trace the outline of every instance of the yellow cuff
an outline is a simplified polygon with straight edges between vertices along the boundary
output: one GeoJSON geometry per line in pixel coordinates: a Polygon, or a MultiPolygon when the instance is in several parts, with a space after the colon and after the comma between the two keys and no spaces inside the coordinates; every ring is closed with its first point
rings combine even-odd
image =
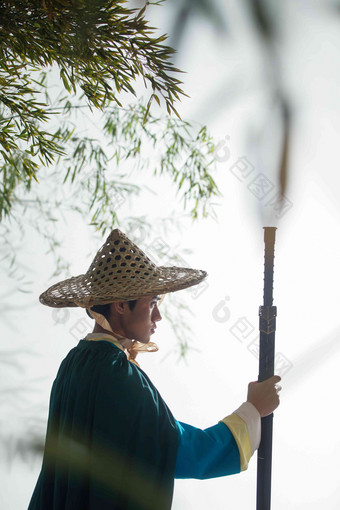
{"type": "Polygon", "coordinates": [[[248,463],[250,459],[252,454],[251,449],[251,445],[246,422],[236,414],[231,414],[223,419],[222,422],[230,429],[237,444],[239,450],[240,458],[240,470],[243,471],[248,468],[248,463]]]}

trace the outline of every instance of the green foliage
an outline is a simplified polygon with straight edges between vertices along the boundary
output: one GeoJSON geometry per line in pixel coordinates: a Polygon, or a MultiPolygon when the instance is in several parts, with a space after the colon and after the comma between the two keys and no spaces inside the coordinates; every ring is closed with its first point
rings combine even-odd
{"type": "Polygon", "coordinates": [[[189,205],[191,214],[195,219],[199,216],[205,216],[213,211],[209,206],[211,198],[219,194],[215,181],[209,172],[209,168],[213,163],[214,144],[207,132],[206,128],[195,127],[180,119],[168,117],[156,117],[148,113],[147,122],[143,122],[145,115],[145,106],[140,103],[135,105],[129,110],[123,110],[116,108],[107,109],[104,115],[104,126],[103,130],[111,146],[116,147],[113,156],[117,161],[134,158],[134,168],[140,170],[147,168],[153,168],[154,175],[166,174],[171,177],[184,201],[184,209],[189,205]],[[151,155],[147,157],[145,147],[152,147],[151,155]]]}
{"type": "MultiPolygon", "coordinates": [[[[213,155],[214,145],[205,128],[196,127],[182,120],[164,115],[157,117],[149,113],[144,121],[146,106],[139,102],[128,108],[121,108],[112,104],[99,115],[90,116],[97,129],[91,128],[94,135],[98,132],[98,137],[90,137],[83,127],[89,117],[87,109],[79,108],[81,104],[66,104],[63,108],[63,121],[54,134],[62,144],[62,152],[53,168],[40,171],[40,183],[35,183],[28,179],[20,181],[14,167],[4,166],[2,174],[6,183],[6,191],[3,195],[3,213],[8,212],[5,205],[14,207],[11,216],[19,222],[32,208],[37,211],[41,222],[50,220],[50,211],[73,211],[81,214],[104,235],[118,221],[117,210],[120,205],[141,192],[142,187],[133,182],[133,173],[150,170],[154,175],[166,174],[173,182],[183,202],[183,207],[195,218],[212,214],[211,199],[219,194],[216,184],[209,170],[214,161],[213,155]],[[75,126],[73,115],[77,109],[77,123],[75,126]],[[45,187],[51,184],[51,188],[48,192],[45,187]],[[123,173],[121,167],[126,169],[123,173]]],[[[21,164],[19,157],[16,165],[21,164]]]]}
{"type": "MultiPolygon", "coordinates": [[[[133,176],[142,171],[157,176],[166,175],[176,188],[184,207],[193,218],[212,214],[209,204],[219,191],[211,174],[214,146],[206,128],[194,126],[180,119],[173,104],[181,97],[180,81],[171,75],[178,71],[171,63],[172,49],[164,44],[165,36],[156,37],[144,18],[146,4],[142,10],[126,9],[124,0],[50,0],[10,1],[0,3],[0,230],[2,270],[19,285],[21,292],[29,290],[29,270],[16,257],[22,253],[22,239],[33,230],[44,240],[48,252],[54,257],[55,277],[68,272],[68,265],[61,253],[61,241],[58,237],[58,224],[71,215],[78,215],[92,226],[100,239],[122,220],[119,207],[128,204],[148,186],[135,183],[133,176]],[[136,101],[133,105],[123,108],[116,95],[122,92],[135,94],[134,82],[140,76],[151,90],[148,102],[136,101]],[[168,114],[175,112],[176,116],[154,114],[153,103],[165,105],[168,114]]],[[[188,330],[180,313],[175,321],[169,313],[169,318],[180,341],[181,357],[187,351],[188,330]]],[[[123,221],[127,233],[136,229],[136,224],[150,230],[150,224],[143,218],[125,214],[123,221]]],[[[174,223],[177,219],[173,216],[163,221],[174,223]]]]}
{"type": "MultiPolygon", "coordinates": [[[[169,61],[174,50],[163,44],[166,36],[156,37],[144,17],[147,4],[140,10],[126,8],[123,0],[50,0],[13,1],[0,2],[0,163],[4,164],[8,173],[11,165],[17,177],[23,174],[36,180],[40,165],[51,164],[62,152],[59,137],[48,133],[44,126],[52,114],[46,92],[46,74],[34,75],[45,67],[54,65],[58,67],[61,81],[67,92],[85,96],[89,106],[101,109],[113,102],[121,106],[116,93],[125,92],[136,94],[132,82],[139,76],[153,89],[145,115],[154,99],[160,105],[160,98],[164,99],[168,112],[175,111],[174,103],[183,93],[179,87],[180,81],[171,74],[178,71],[169,61]]],[[[10,187],[3,185],[5,214],[9,209],[10,187]]]]}
{"type": "Polygon", "coordinates": [[[119,192],[122,187],[120,178],[107,181],[104,174],[111,159],[118,161],[135,158],[138,169],[145,168],[149,163],[141,155],[141,147],[150,142],[163,155],[156,160],[154,174],[169,173],[186,202],[193,203],[192,216],[206,215],[206,200],[217,192],[216,186],[208,170],[208,158],[214,149],[205,127],[194,134],[189,123],[169,117],[161,121],[149,113],[152,100],[160,104],[159,96],[164,97],[168,112],[174,111],[173,103],[181,93],[178,80],[170,75],[175,70],[169,60],[173,50],[162,44],[166,36],[152,37],[153,31],[144,19],[145,7],[141,11],[126,9],[120,0],[86,0],[40,1],[10,1],[0,4],[0,165],[0,220],[10,215],[12,205],[17,201],[16,189],[19,185],[30,193],[44,166],[52,165],[68,166],[64,181],[78,179],[87,166],[92,165],[91,185],[96,182],[89,207],[98,206],[93,212],[92,222],[102,229],[105,221],[99,217],[107,205],[107,197],[114,189],[119,192]],[[92,106],[102,109],[103,115],[100,120],[102,128],[99,139],[95,140],[80,132],[72,118],[76,109],[90,110],[92,106]],[[135,93],[131,83],[138,75],[150,83],[153,91],[146,107],[139,103],[132,108],[122,109],[115,94],[122,91],[135,93]],[[57,98],[51,97],[51,82],[48,72],[41,70],[42,66],[57,66],[62,85],[69,95],[57,98]],[[110,155],[105,146],[109,143],[117,149],[110,155]]]}

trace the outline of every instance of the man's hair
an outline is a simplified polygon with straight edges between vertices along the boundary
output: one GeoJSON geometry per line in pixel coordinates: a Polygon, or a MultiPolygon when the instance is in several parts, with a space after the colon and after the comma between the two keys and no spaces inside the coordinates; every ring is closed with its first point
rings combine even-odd
{"type": "MultiPolygon", "coordinates": [[[[107,319],[108,319],[110,308],[110,303],[102,305],[95,305],[90,308],[93,312],[98,313],[102,315],[107,319]]],[[[133,310],[137,302],[137,298],[136,300],[132,300],[128,301],[128,304],[131,311],[133,310]]],[[[87,309],[86,308],[86,312],[89,317],[92,318],[89,313],[87,309]]]]}

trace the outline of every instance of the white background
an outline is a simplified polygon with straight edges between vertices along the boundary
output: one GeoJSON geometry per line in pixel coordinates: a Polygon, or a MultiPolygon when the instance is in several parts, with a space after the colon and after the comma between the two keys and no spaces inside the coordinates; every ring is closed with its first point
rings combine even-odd
{"type": "MultiPolygon", "coordinates": [[[[227,34],[215,31],[205,18],[197,15],[189,22],[175,65],[188,72],[184,76],[185,90],[190,96],[179,108],[182,118],[207,124],[217,141],[225,141],[218,156],[216,180],[224,196],[216,204],[217,221],[207,220],[196,223],[186,220],[182,232],[173,231],[165,241],[175,249],[192,249],[185,257],[190,266],[208,270],[208,288],[195,300],[187,290],[181,293],[194,315],[190,320],[195,336],[185,363],[179,362],[173,350],[176,340],[168,324],[163,320],[154,339],[160,347],[158,353],[141,355],[140,362],[159,390],[177,419],[202,427],[209,426],[231,412],[245,400],[248,381],[257,379],[258,361],[247,347],[257,337],[258,307],[262,301],[263,255],[263,226],[268,220],[278,225],[275,262],[274,303],[278,308],[276,348],[292,366],[283,376],[280,408],[275,412],[273,458],[272,509],[339,509],[340,493],[338,458],[340,453],[338,380],[340,323],[338,305],[340,240],[339,205],[340,47],[340,15],[328,2],[280,2],[276,16],[281,31],[277,49],[283,86],[294,108],[287,195],[293,206],[279,221],[248,189],[248,181],[240,182],[230,169],[239,157],[245,156],[258,173],[275,161],[276,112],[268,99],[269,71],[254,29],[242,3],[221,0],[217,3],[228,25],[227,34]],[[242,318],[255,329],[247,338],[236,338],[233,327],[242,318]],[[252,129],[263,129],[267,135],[265,148],[247,143],[252,129]],[[224,300],[226,316],[220,315],[224,300]]],[[[27,232],[20,248],[23,272],[34,281],[31,294],[17,293],[11,280],[5,281],[2,308],[0,447],[0,509],[21,510],[26,509],[40,469],[41,458],[25,448],[25,440],[39,439],[45,430],[50,388],[61,360],[83,335],[80,331],[85,312],[77,309],[62,317],[37,303],[39,294],[51,284],[52,264],[41,241],[33,230],[27,232]]],[[[173,509],[255,509],[256,483],[256,459],[255,455],[247,471],[237,476],[207,481],[176,481],[173,509]]],[[[99,246],[93,242],[89,228],[75,215],[61,229],[64,254],[71,262],[71,274],[85,272],[99,246]]],[[[180,211],[169,191],[167,179],[148,182],[158,191],[158,196],[149,195],[121,209],[123,231],[125,214],[146,214],[155,220],[174,208],[180,211]]],[[[169,5],[153,11],[153,24],[169,32],[173,18],[173,8],[169,5]]],[[[152,246],[154,239],[146,239],[141,246],[152,246]]]]}

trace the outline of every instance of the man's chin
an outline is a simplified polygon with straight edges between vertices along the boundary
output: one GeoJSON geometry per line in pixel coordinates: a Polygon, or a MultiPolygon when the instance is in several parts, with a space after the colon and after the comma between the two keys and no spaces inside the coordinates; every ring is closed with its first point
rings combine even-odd
{"type": "Polygon", "coordinates": [[[140,338],[139,337],[138,342],[145,344],[147,344],[150,340],[150,336],[146,337],[140,338]]]}

